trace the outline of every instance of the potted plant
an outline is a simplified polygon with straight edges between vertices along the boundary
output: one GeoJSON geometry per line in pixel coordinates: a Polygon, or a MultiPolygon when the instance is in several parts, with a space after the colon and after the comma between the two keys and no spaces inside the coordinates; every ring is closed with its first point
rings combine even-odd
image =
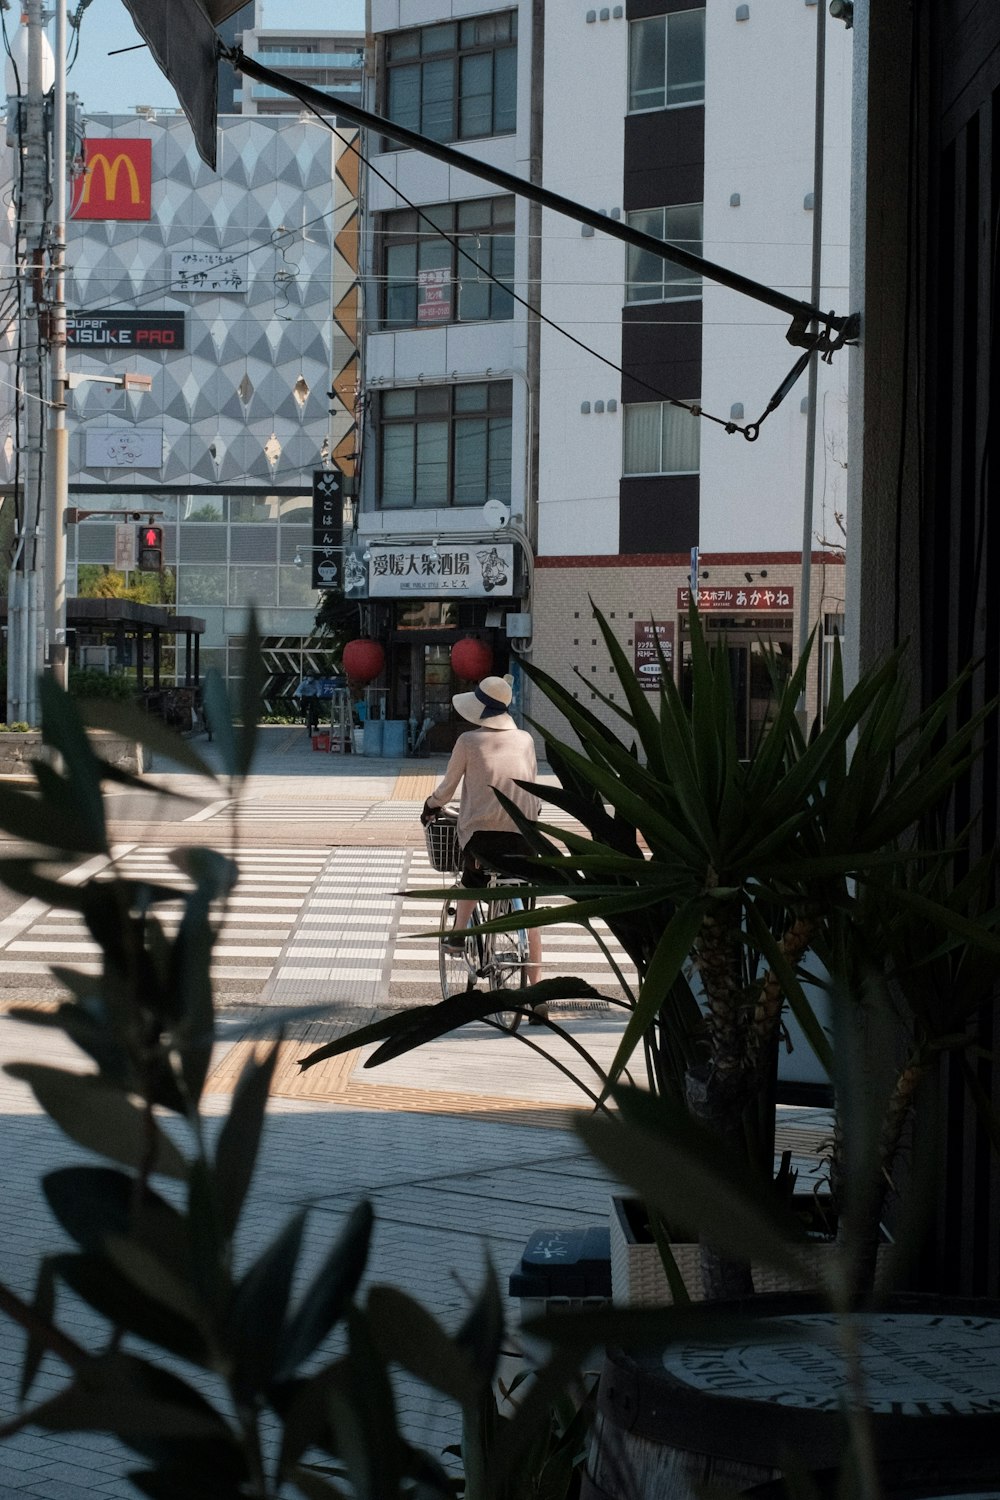
{"type": "MultiPolygon", "coordinates": [[[[908,901],[905,874],[922,858],[913,830],[940,807],[968,764],[986,709],[948,738],[941,731],[965,679],[911,723],[901,649],[846,693],[836,660],[824,725],[806,738],[796,717],[809,657],[783,680],[775,674],[775,706],[747,760],[739,757],[727,660],[709,650],[695,614],[691,618],[690,700],[685,702],[666,667],[658,700],[650,701],[603,616],[595,609],[622,695],[602,700],[622,724],[618,733],[581,705],[569,688],[534,666],[525,668],[577,735],[576,747],[545,731],[545,750],[560,785],[532,789],[581,823],[589,836],[516,817],[538,853],[532,895],[570,897],[570,904],[535,910],[535,923],[605,920],[636,965],[640,982],[615,1062],[601,1088],[606,1094],[641,1050],[650,1091],[683,1104],[760,1183],[771,1181],[774,1155],[774,1076],[782,1013],[788,1006],[832,1077],[835,1053],[803,986],[803,965],[818,951],[837,969],[846,934],[863,931],[858,914],[908,901]],[[702,1006],[692,996],[692,981],[702,990],[702,1006]]],[[[373,1065],[482,1013],[472,998],[385,1021],[303,1059],[303,1065],[367,1040],[383,1039],[373,1065]]],[[[961,931],[973,942],[983,928],[939,892],[912,890],[909,908],[943,941],[961,931]]],[[[744,1296],[754,1289],[750,1265],[705,1245],[703,1257],[705,1291],[712,1296],[744,1296]]],[[[875,954],[890,952],[869,930],[864,941],[875,954]]]]}

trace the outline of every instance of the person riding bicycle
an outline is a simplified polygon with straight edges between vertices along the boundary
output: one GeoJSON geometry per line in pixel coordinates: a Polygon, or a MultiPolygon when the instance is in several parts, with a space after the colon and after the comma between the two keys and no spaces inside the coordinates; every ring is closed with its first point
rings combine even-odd
{"type": "MultiPolygon", "coordinates": [[[[458,841],[462,852],[461,885],[475,891],[487,886],[489,868],[497,868],[496,860],[532,855],[530,846],[495,793],[500,790],[528,819],[537,820],[541,805],[538,798],[516,783],[537,780],[536,756],[531,735],[518,728],[508,710],[512,699],[511,679],[489,675],[473,691],[457,694],[451,699],[458,713],[476,727],[459,735],[443,778],[425,802],[420,821],[425,825],[434,819],[462,785],[457,824],[458,841]]],[[[527,983],[534,984],[541,978],[541,936],[538,928],[528,928],[527,983]]],[[[465,947],[461,932],[468,924],[476,901],[457,901],[453,935],[444,941],[450,946],[465,947]]]]}

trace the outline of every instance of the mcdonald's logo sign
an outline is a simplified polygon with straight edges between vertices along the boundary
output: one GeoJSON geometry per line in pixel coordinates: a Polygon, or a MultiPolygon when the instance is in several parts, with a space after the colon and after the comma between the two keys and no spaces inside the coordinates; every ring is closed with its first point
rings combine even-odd
{"type": "Polygon", "coordinates": [[[84,140],[84,171],[75,186],[72,217],[78,220],[149,220],[151,216],[151,142],[148,138],[126,139],[108,137],[84,140]]]}

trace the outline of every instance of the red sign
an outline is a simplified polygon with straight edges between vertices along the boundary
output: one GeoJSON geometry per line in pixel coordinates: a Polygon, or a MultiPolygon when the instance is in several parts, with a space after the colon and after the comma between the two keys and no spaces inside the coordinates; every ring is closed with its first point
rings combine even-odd
{"type": "Polygon", "coordinates": [[[108,137],[84,140],[84,172],[75,184],[71,217],[80,220],[149,220],[151,216],[151,140],[142,138],[130,139],[108,137]]]}
{"type": "Polygon", "coordinates": [[[637,621],[634,626],[634,667],[637,679],[645,691],[657,691],[662,687],[663,675],[659,652],[663,655],[668,668],[672,668],[674,649],[674,622],[649,621],[645,622],[637,621]]]}
{"type": "MultiPolygon", "coordinates": [[[[697,607],[700,614],[709,613],[789,613],[794,607],[794,589],[790,586],[768,586],[765,581],[757,584],[737,586],[711,587],[699,587],[698,592],[697,607]]],[[[689,587],[680,587],[677,591],[677,606],[679,611],[687,612],[691,596],[689,587]]]]}

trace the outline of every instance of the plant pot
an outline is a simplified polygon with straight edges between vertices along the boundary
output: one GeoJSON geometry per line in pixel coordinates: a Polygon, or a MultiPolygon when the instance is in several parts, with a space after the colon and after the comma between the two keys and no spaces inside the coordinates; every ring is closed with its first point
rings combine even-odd
{"type": "MultiPolygon", "coordinates": [[[[620,1306],[662,1306],[671,1304],[673,1300],[657,1247],[647,1226],[644,1206],[639,1199],[613,1196],[610,1223],[612,1294],[614,1304],[620,1306]]],[[[806,1254],[816,1271],[815,1281],[796,1283],[785,1273],[755,1264],[752,1269],[755,1292],[762,1295],[814,1289],[819,1285],[821,1264],[834,1250],[833,1237],[817,1233],[814,1245],[806,1254]]],[[[702,1300],[700,1247],[696,1242],[672,1242],[671,1250],[691,1300],[702,1300]]],[[[795,1195],[794,1204],[804,1215],[814,1209],[814,1201],[810,1195],[795,1195]]],[[[887,1252],[887,1246],[879,1249],[879,1269],[887,1252]]]]}
{"type": "MultiPolygon", "coordinates": [[[[734,1315],[762,1320],[761,1336],[721,1345],[686,1338],[638,1355],[610,1349],[600,1379],[598,1410],[581,1500],[692,1500],[711,1485],[740,1492],[778,1478],[790,1454],[807,1470],[835,1470],[842,1460],[844,1374],[836,1340],[835,1318],[814,1295],[785,1295],[728,1304],[734,1315]]],[[[875,1454],[888,1494],[907,1494],[907,1485],[958,1485],[995,1479],[1000,1427],[1000,1304],[931,1297],[896,1297],[882,1309],[858,1316],[875,1454]]]]}

